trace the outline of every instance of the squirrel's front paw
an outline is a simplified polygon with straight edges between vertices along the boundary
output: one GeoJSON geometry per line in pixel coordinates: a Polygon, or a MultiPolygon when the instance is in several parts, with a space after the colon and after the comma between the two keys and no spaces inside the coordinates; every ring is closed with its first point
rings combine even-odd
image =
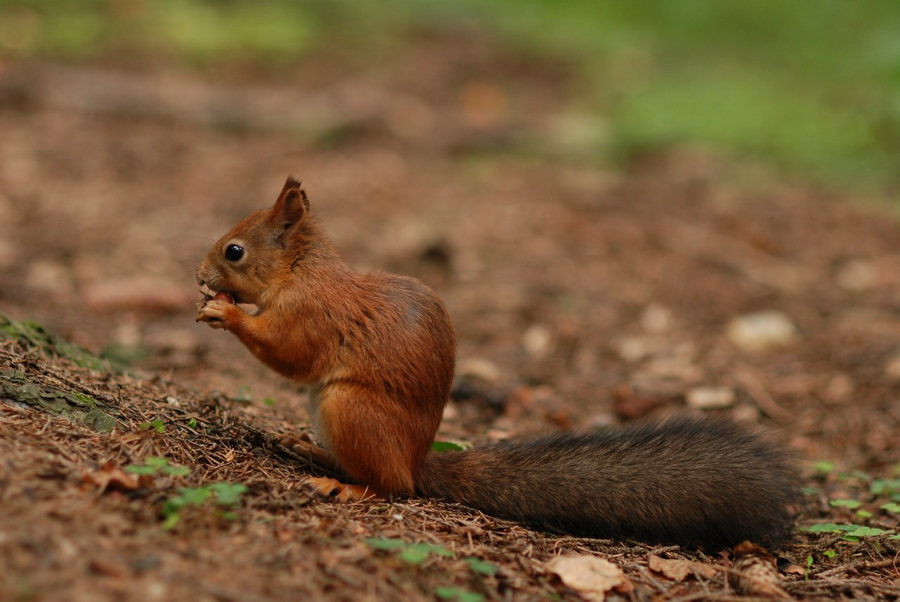
{"type": "Polygon", "coordinates": [[[228,316],[235,306],[227,301],[219,299],[211,299],[205,301],[199,308],[199,313],[196,321],[208,323],[212,328],[228,328],[228,316]]]}

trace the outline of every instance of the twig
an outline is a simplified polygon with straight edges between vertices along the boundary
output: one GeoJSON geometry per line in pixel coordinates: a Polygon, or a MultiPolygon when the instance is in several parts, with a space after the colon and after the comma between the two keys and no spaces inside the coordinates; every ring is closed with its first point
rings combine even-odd
{"type": "Polygon", "coordinates": [[[789,411],[785,409],[769,394],[756,374],[746,367],[742,367],[735,371],[735,377],[737,381],[747,392],[751,398],[761,411],[781,425],[788,423],[792,420],[793,416],[789,411]]]}

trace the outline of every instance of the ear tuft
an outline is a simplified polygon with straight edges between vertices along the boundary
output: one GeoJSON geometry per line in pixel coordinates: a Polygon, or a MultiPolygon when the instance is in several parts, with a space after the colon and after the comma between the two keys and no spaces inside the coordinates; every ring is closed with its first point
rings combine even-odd
{"type": "Polygon", "coordinates": [[[288,176],[285,183],[283,188],[282,193],[287,190],[293,188],[302,188],[302,182],[293,176],[288,176]]]}
{"type": "Polygon", "coordinates": [[[310,206],[309,201],[305,193],[301,187],[301,182],[290,175],[286,181],[281,192],[272,209],[272,214],[275,219],[282,222],[285,231],[300,223],[303,219],[310,206]]]}

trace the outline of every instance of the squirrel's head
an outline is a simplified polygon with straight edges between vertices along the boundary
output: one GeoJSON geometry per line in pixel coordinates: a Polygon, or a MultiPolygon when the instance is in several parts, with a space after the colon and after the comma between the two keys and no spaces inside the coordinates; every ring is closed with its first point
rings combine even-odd
{"type": "Polygon", "coordinates": [[[298,180],[289,177],[272,208],[252,213],[216,242],[197,270],[197,280],[200,287],[207,286],[215,293],[226,292],[238,303],[260,304],[265,292],[289,276],[293,266],[303,255],[313,238],[310,226],[309,201],[298,180]]]}

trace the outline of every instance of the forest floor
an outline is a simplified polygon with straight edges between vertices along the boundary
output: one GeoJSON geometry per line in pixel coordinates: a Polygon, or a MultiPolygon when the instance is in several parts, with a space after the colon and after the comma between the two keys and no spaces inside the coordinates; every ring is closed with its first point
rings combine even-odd
{"type": "Polygon", "coordinates": [[[14,321],[0,328],[0,600],[283,600],[578,599],[581,594],[549,564],[557,556],[595,554],[622,568],[626,579],[607,593],[610,599],[730,600],[743,590],[734,554],[544,534],[459,507],[419,499],[343,505],[311,500],[301,491],[308,467],[278,448],[271,435],[302,430],[307,424],[304,391],[263,368],[232,336],[194,323],[197,289],[192,271],[213,240],[245,214],[271,204],[287,174],[299,176],[347,262],[361,270],[383,269],[419,277],[439,292],[449,307],[459,338],[458,384],[439,438],[477,442],[562,428],[588,429],[681,413],[727,415],[751,423],[794,450],[803,468],[806,503],[791,544],[781,551],[771,580],[750,581],[751,594],[774,584],[796,599],[900,599],[900,224],[889,208],[781,177],[763,167],[698,149],[678,148],[603,166],[584,153],[584,130],[601,126],[570,110],[566,66],[508,54],[477,39],[443,38],[379,71],[319,56],[278,77],[236,68],[204,77],[168,67],[72,66],[6,61],[0,70],[0,311],[14,321]],[[68,340],[107,358],[100,363],[62,342],[68,340]],[[36,320],[57,339],[19,321],[36,320]],[[89,407],[87,422],[71,409],[89,407]]]}

